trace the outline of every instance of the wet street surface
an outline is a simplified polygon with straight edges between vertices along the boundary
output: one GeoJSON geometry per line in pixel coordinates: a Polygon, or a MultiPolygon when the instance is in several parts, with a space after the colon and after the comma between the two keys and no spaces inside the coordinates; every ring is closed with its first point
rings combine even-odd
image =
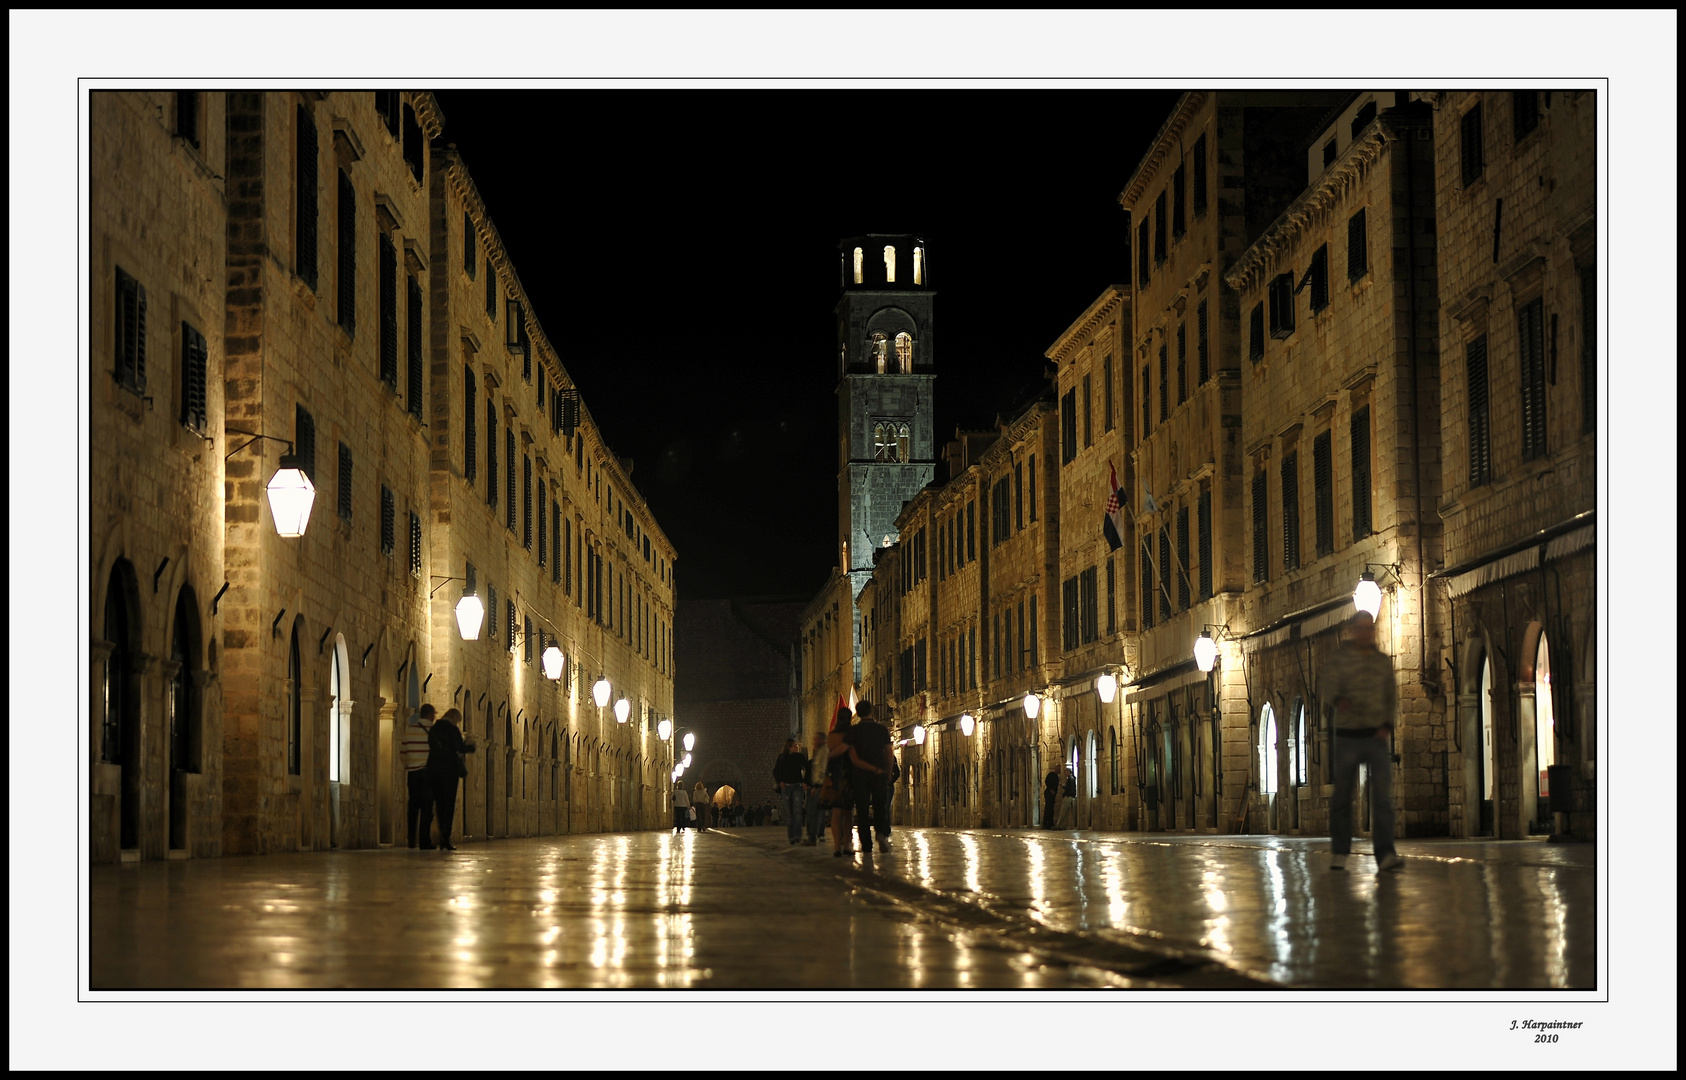
{"type": "Polygon", "coordinates": [[[1406,868],[1378,877],[1362,842],[1343,873],[1330,871],[1327,839],[928,829],[899,830],[893,853],[834,860],[829,846],[788,846],[782,826],[702,832],[581,835],[462,843],[455,853],[387,849],[89,867],[89,989],[273,988],[1002,989],[1595,989],[1596,968],[1595,848],[1524,842],[1401,841],[1406,868]]]}

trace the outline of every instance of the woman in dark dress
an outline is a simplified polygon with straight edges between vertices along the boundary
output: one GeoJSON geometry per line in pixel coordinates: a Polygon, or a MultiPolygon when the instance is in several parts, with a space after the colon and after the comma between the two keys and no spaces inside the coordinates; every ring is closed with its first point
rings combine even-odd
{"type": "Polygon", "coordinates": [[[440,849],[456,850],[450,840],[459,780],[467,774],[461,754],[475,752],[476,748],[472,741],[464,739],[459,727],[462,713],[456,708],[450,708],[438,719],[428,733],[429,754],[425,768],[432,785],[439,823],[440,849]]]}
{"type": "Polygon", "coordinates": [[[837,711],[832,728],[827,737],[828,758],[826,772],[836,793],[832,808],[831,826],[834,843],[834,857],[842,857],[844,853],[843,845],[852,827],[851,802],[847,794],[849,790],[851,767],[846,735],[853,722],[853,716],[849,708],[841,708],[837,711]]]}

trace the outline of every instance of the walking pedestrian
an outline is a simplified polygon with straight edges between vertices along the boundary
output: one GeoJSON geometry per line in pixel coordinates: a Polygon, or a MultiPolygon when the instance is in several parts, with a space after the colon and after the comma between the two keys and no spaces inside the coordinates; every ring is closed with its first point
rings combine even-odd
{"type": "Polygon", "coordinates": [[[1343,871],[1351,848],[1352,804],[1359,766],[1366,770],[1371,800],[1372,841],[1378,872],[1400,869],[1404,862],[1395,850],[1393,812],[1391,796],[1392,768],[1391,738],[1398,709],[1398,689],[1391,659],[1376,648],[1374,618],[1361,610],[1350,620],[1349,639],[1335,649],[1323,666],[1318,688],[1320,697],[1333,711],[1334,787],[1331,809],[1331,870],[1343,871]]]}
{"type": "Polygon", "coordinates": [[[1043,803],[1042,826],[1047,829],[1055,829],[1057,824],[1056,807],[1062,786],[1060,773],[1057,768],[1049,772],[1045,778],[1043,790],[1043,803]]]}
{"type": "Polygon", "coordinates": [[[852,768],[846,738],[853,721],[853,713],[845,707],[837,710],[831,731],[827,735],[828,760],[827,765],[827,778],[831,784],[831,826],[835,857],[842,857],[845,843],[852,843],[849,838],[851,828],[852,802],[850,790],[852,768]]]}
{"type": "Polygon", "coordinates": [[[706,784],[702,781],[698,780],[692,790],[691,795],[692,806],[696,811],[695,826],[700,831],[718,822],[711,822],[710,813],[711,806],[710,795],[706,784]]]}
{"type": "Polygon", "coordinates": [[[435,720],[435,707],[430,703],[422,705],[407,723],[401,745],[401,758],[406,771],[407,791],[406,829],[408,847],[431,850],[436,846],[431,840],[428,827],[431,820],[432,792],[426,766],[429,752],[428,732],[435,720]]]}
{"type": "Polygon", "coordinates": [[[890,785],[892,764],[891,737],[888,729],[874,719],[872,702],[862,700],[856,706],[857,721],[850,727],[846,741],[849,745],[857,833],[861,852],[870,859],[872,834],[876,830],[879,851],[886,854],[892,850],[891,837],[890,785]]]}
{"type": "Polygon", "coordinates": [[[783,817],[790,846],[801,843],[808,784],[810,777],[810,763],[797,738],[788,738],[784,750],[775,761],[773,772],[776,787],[781,797],[783,817]]]}
{"type": "Polygon", "coordinates": [[[810,763],[805,812],[807,839],[803,841],[804,846],[817,846],[818,840],[823,831],[821,794],[829,754],[824,733],[815,733],[812,740],[813,754],[810,763]]]}
{"type": "MultiPolygon", "coordinates": [[[[459,780],[468,775],[462,754],[476,752],[473,740],[465,740],[458,726],[462,714],[454,706],[433,724],[428,733],[429,752],[426,767],[433,791],[433,806],[429,809],[437,815],[440,839],[438,847],[443,850],[457,850],[450,841],[459,780]]],[[[423,832],[428,828],[424,821],[423,832]]]]}
{"type": "Polygon", "coordinates": [[[1062,796],[1057,816],[1060,828],[1069,828],[1074,818],[1077,796],[1077,787],[1076,778],[1073,770],[1069,765],[1065,768],[1061,792],[1062,796]]]}
{"type": "Polygon", "coordinates": [[[691,797],[682,781],[675,781],[672,794],[673,820],[673,829],[676,835],[680,833],[691,823],[691,797]]]}

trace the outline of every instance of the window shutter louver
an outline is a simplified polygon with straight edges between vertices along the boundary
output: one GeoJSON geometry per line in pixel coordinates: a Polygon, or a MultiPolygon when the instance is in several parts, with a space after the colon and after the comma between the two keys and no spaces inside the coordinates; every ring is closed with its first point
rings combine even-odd
{"type": "Polygon", "coordinates": [[[1207,207],[1207,176],[1206,139],[1204,133],[1194,142],[1193,155],[1193,190],[1192,194],[1193,214],[1197,218],[1204,214],[1207,207]]]}
{"type": "Polygon", "coordinates": [[[1163,423],[1168,419],[1169,407],[1169,386],[1168,346],[1162,342],[1159,347],[1159,421],[1163,423]]]}
{"type": "Polygon", "coordinates": [[[1483,173],[1481,104],[1478,102],[1461,117],[1461,178],[1463,187],[1467,187],[1480,177],[1483,173]]]}
{"type": "Polygon", "coordinates": [[[1179,508],[1177,515],[1177,551],[1179,562],[1176,572],[1178,587],[1178,610],[1186,610],[1190,605],[1190,583],[1187,573],[1187,569],[1191,561],[1191,538],[1189,528],[1189,510],[1186,505],[1179,508]]]}
{"type": "Polygon", "coordinates": [[[1513,141],[1520,142],[1537,127],[1539,116],[1539,92],[1533,89],[1512,91],[1513,141]]]}
{"type": "Polygon", "coordinates": [[[1526,461],[1544,456],[1546,452],[1546,383],[1543,323],[1543,298],[1538,298],[1522,306],[1518,315],[1519,351],[1521,370],[1522,459],[1526,461]]]}
{"type": "Polygon", "coordinates": [[[522,491],[522,535],[524,548],[531,550],[533,543],[532,468],[530,457],[523,454],[522,491]]]}
{"type": "MultiPolygon", "coordinates": [[[[571,558],[571,552],[563,547],[564,527],[561,515],[561,502],[552,500],[552,517],[551,540],[554,551],[551,563],[553,583],[562,584],[564,566],[571,558]]],[[[571,564],[567,567],[571,575],[571,564]]],[[[566,546],[571,549],[571,543],[566,546]]]]}
{"type": "Polygon", "coordinates": [[[1151,387],[1150,367],[1144,364],[1142,371],[1141,391],[1142,413],[1142,423],[1141,438],[1145,440],[1151,431],[1151,404],[1152,400],[1151,387]]]}
{"type": "Polygon", "coordinates": [[[338,447],[338,514],[343,520],[350,521],[353,516],[353,457],[350,448],[342,441],[338,447]]]}
{"type": "Polygon", "coordinates": [[[1285,455],[1281,465],[1281,490],[1283,510],[1283,559],[1285,571],[1296,569],[1300,565],[1299,550],[1300,536],[1298,491],[1297,452],[1285,455]]]}
{"type": "Polygon", "coordinates": [[[489,254],[486,261],[486,311],[489,318],[495,325],[497,320],[496,287],[496,272],[489,254]]]}
{"type": "Polygon", "coordinates": [[[1582,269],[1580,276],[1581,324],[1581,384],[1582,432],[1596,431],[1597,381],[1596,358],[1597,354],[1596,317],[1596,267],[1589,266],[1582,269]]]}
{"type": "Polygon", "coordinates": [[[1213,594],[1211,506],[1211,494],[1209,490],[1203,490],[1199,496],[1197,513],[1199,572],[1199,600],[1209,599],[1213,594]]]}
{"type": "Polygon", "coordinates": [[[183,389],[181,422],[192,430],[204,432],[207,422],[206,410],[207,348],[204,337],[189,324],[184,322],[182,326],[183,354],[183,389]]]}
{"type": "Polygon", "coordinates": [[[1186,328],[1186,324],[1179,324],[1177,331],[1177,383],[1178,391],[1177,400],[1179,405],[1187,400],[1186,328]]]}
{"type": "Polygon", "coordinates": [[[1328,257],[1328,250],[1326,244],[1319,247],[1313,256],[1310,271],[1311,283],[1310,306],[1315,313],[1329,307],[1328,257]]]}
{"type": "Polygon", "coordinates": [[[1202,386],[1209,378],[1210,373],[1209,358],[1209,342],[1208,301],[1203,299],[1199,304],[1197,310],[1197,353],[1198,381],[1202,386]]]}
{"type": "Polygon", "coordinates": [[[295,405],[295,427],[294,452],[300,463],[299,467],[314,484],[315,480],[315,438],[313,416],[301,406],[295,405]]]}
{"type": "Polygon", "coordinates": [[[420,578],[422,569],[422,529],[420,516],[412,511],[409,515],[410,531],[410,572],[413,577],[420,578]]]}
{"type": "Polygon", "coordinates": [[[397,268],[396,249],[391,237],[383,235],[380,240],[379,270],[380,318],[380,379],[397,392],[398,366],[397,333],[397,268]]]}
{"type": "Polygon", "coordinates": [[[1348,271],[1349,281],[1358,281],[1368,270],[1367,249],[1366,211],[1361,209],[1349,218],[1348,229],[1348,271]]]}
{"type": "Polygon", "coordinates": [[[1161,622],[1171,619],[1172,614],[1171,603],[1169,595],[1171,558],[1171,546],[1168,525],[1161,525],[1159,532],[1159,559],[1157,589],[1161,622]]]}
{"type": "Polygon", "coordinates": [[[1163,263],[1167,256],[1167,231],[1166,192],[1162,189],[1155,199],[1154,210],[1154,244],[1153,255],[1155,264],[1163,263]]]}
{"type": "Polygon", "coordinates": [[[1141,622],[1144,629],[1154,626],[1153,605],[1152,562],[1146,543],[1144,542],[1140,558],[1141,612],[1141,622]]]}
{"type": "Polygon", "coordinates": [[[423,323],[423,296],[421,288],[413,276],[408,281],[408,325],[407,329],[409,402],[408,411],[419,420],[424,416],[423,323]]]}
{"type": "Polygon", "coordinates": [[[1334,549],[1334,515],[1332,477],[1332,433],[1324,432],[1315,437],[1313,445],[1314,469],[1314,495],[1316,542],[1316,551],[1319,556],[1330,554],[1334,549]]]}
{"type": "Polygon", "coordinates": [[[1370,454],[1369,409],[1367,405],[1353,413],[1351,421],[1353,536],[1355,542],[1372,534],[1370,454]]]}
{"type": "Polygon", "coordinates": [[[175,132],[197,150],[200,145],[197,133],[198,127],[198,115],[199,93],[192,91],[177,91],[175,95],[176,113],[175,132]]]}
{"type": "Polygon", "coordinates": [[[1253,537],[1253,581],[1258,584],[1268,580],[1268,548],[1267,475],[1262,470],[1254,474],[1252,489],[1253,537]]]}
{"type": "Polygon", "coordinates": [[[506,624],[507,634],[506,638],[507,646],[510,651],[514,650],[518,633],[516,611],[513,600],[506,597],[506,624]]]}
{"type": "Polygon", "coordinates": [[[296,110],[297,142],[295,198],[296,202],[295,268],[298,276],[315,292],[318,283],[317,264],[318,147],[316,124],[308,109],[301,104],[296,110]]]}
{"type": "Polygon", "coordinates": [[[469,212],[465,210],[463,215],[464,259],[464,271],[472,280],[475,276],[478,263],[476,236],[472,220],[469,212]]]}
{"type": "Polygon", "coordinates": [[[486,406],[487,464],[488,483],[487,492],[487,506],[496,507],[498,499],[498,486],[497,465],[498,447],[495,403],[489,399],[486,406]]]}
{"type": "Polygon", "coordinates": [[[390,558],[394,554],[395,544],[395,501],[393,493],[389,487],[381,485],[381,509],[380,544],[382,554],[390,558]]]}
{"type": "Polygon", "coordinates": [[[1293,273],[1289,272],[1277,276],[1271,283],[1269,295],[1271,308],[1270,312],[1271,336],[1277,339],[1282,339],[1291,335],[1295,325],[1293,273]]]}
{"type": "Polygon", "coordinates": [[[148,302],[145,287],[135,281],[133,293],[134,299],[134,317],[131,324],[133,333],[131,352],[132,385],[139,390],[144,390],[146,386],[146,350],[147,344],[146,319],[148,302]]]}
{"type": "Polygon", "coordinates": [[[1491,461],[1489,419],[1489,392],[1487,369],[1487,342],[1484,335],[1466,346],[1467,387],[1469,427],[1469,479],[1471,487],[1483,485],[1491,479],[1491,461]]]}
{"type": "Polygon", "coordinates": [[[419,183],[423,182],[425,146],[424,134],[418,122],[413,107],[407,102],[402,105],[403,136],[403,158],[409,165],[414,179],[419,183]]]}
{"type": "Polygon", "coordinates": [[[1138,291],[1147,289],[1150,278],[1150,258],[1149,235],[1150,223],[1145,216],[1138,228],[1138,276],[1137,285],[1138,291]]]}
{"type": "Polygon", "coordinates": [[[470,366],[464,365],[464,477],[471,485],[477,477],[478,464],[477,411],[477,381],[470,366]]]}
{"type": "Polygon", "coordinates": [[[1264,317],[1264,305],[1261,300],[1253,307],[1250,318],[1249,335],[1249,357],[1252,362],[1257,363],[1263,359],[1265,350],[1264,317]]]}
{"type": "Polygon", "coordinates": [[[355,193],[352,183],[343,170],[338,173],[337,270],[337,312],[339,325],[349,334],[355,334],[356,220],[355,193]]]}
{"type": "Polygon", "coordinates": [[[1186,231],[1186,165],[1179,164],[1173,175],[1172,222],[1172,235],[1176,238],[1183,236],[1186,231]]]}
{"type": "Polygon", "coordinates": [[[505,491],[506,526],[513,533],[517,528],[517,520],[516,489],[517,481],[515,465],[516,455],[516,438],[513,426],[505,425],[505,436],[506,492],[505,491]]]}
{"type": "MultiPolygon", "coordinates": [[[[1109,554],[1106,564],[1106,605],[1107,609],[1106,632],[1109,636],[1117,631],[1116,605],[1116,566],[1114,558],[1109,554]]],[[[1034,611],[1035,597],[1032,597],[1033,612],[1032,623],[1033,631],[1035,626],[1034,611]]]]}

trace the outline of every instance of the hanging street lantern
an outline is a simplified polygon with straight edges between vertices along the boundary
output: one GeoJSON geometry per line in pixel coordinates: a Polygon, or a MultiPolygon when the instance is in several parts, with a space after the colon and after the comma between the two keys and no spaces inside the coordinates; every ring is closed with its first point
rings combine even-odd
{"type": "Polygon", "coordinates": [[[283,454],[277,471],[267,485],[267,494],[277,532],[282,537],[299,537],[305,534],[315,496],[315,488],[302,469],[298,457],[293,454],[283,454]]]}
{"type": "Polygon", "coordinates": [[[1194,657],[1200,672],[1209,673],[1213,668],[1217,655],[1217,644],[1204,630],[1193,646],[1194,657]]]}
{"type": "Polygon", "coordinates": [[[1118,686],[1118,681],[1116,676],[1110,672],[1105,672],[1097,678],[1095,686],[1100,699],[1104,703],[1110,703],[1114,700],[1118,686]]]}
{"type": "Polygon", "coordinates": [[[1027,693],[1023,701],[1023,708],[1026,714],[1027,718],[1034,720],[1039,714],[1041,702],[1039,697],[1033,693],[1027,693]]]}
{"type": "Polygon", "coordinates": [[[916,745],[922,746],[926,740],[927,734],[926,729],[921,725],[915,724],[913,731],[913,740],[916,745]]]}
{"type": "Polygon", "coordinates": [[[471,587],[466,590],[456,606],[455,611],[461,637],[466,641],[478,640],[485,613],[484,605],[471,587]]]}
{"type": "Polygon", "coordinates": [[[964,736],[969,737],[972,735],[975,725],[974,717],[969,713],[963,713],[959,721],[960,730],[964,736]]]}
{"type": "Polygon", "coordinates": [[[618,723],[625,724],[628,719],[631,707],[629,702],[626,698],[622,698],[616,701],[614,708],[615,715],[618,723]]]}
{"type": "Polygon", "coordinates": [[[593,690],[594,700],[599,708],[607,707],[611,693],[611,686],[605,675],[600,677],[594,685],[593,690]]]}
{"type": "Polygon", "coordinates": [[[1353,596],[1356,608],[1369,614],[1373,620],[1378,616],[1381,598],[1381,590],[1370,571],[1366,570],[1362,575],[1355,589],[1353,596]]]}
{"type": "Polygon", "coordinates": [[[673,729],[672,722],[665,718],[658,723],[657,728],[658,738],[662,741],[667,741],[671,736],[673,729]]]}
{"type": "Polygon", "coordinates": [[[683,747],[687,753],[694,748],[696,737],[693,732],[686,732],[683,738],[683,747]]]}
{"type": "Polygon", "coordinates": [[[561,651],[556,645],[552,644],[544,650],[541,658],[545,677],[553,681],[560,679],[564,665],[564,657],[561,651]]]}

